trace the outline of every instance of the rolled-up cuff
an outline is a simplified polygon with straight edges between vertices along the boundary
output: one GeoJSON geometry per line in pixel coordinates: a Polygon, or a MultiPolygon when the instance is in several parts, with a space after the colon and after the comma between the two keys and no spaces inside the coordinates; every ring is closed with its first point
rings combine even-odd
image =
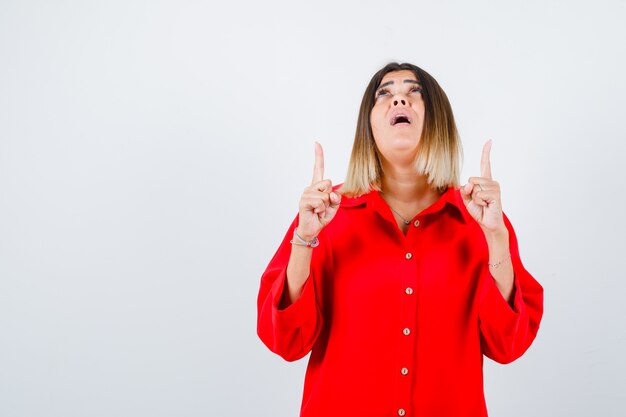
{"type": "Polygon", "coordinates": [[[310,320],[315,320],[316,315],[314,287],[310,275],[306,280],[299,298],[284,309],[279,309],[280,304],[285,288],[287,276],[286,277],[286,267],[279,275],[272,286],[272,318],[275,328],[281,330],[290,330],[301,326],[310,320]]]}
{"type": "Polygon", "coordinates": [[[514,286],[512,303],[507,302],[498,288],[494,279],[490,274],[489,279],[488,290],[482,304],[481,319],[492,324],[492,327],[499,328],[505,334],[510,335],[516,333],[525,307],[519,282],[518,274],[515,270],[514,281],[514,286]]]}

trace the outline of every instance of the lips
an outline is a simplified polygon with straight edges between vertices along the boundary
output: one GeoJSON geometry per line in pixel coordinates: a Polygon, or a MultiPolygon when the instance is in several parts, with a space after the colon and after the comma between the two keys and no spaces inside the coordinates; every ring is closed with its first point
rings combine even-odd
{"type": "Polygon", "coordinates": [[[412,119],[409,116],[407,112],[401,111],[397,111],[392,114],[390,121],[391,126],[402,125],[409,125],[412,123],[412,119]]]}

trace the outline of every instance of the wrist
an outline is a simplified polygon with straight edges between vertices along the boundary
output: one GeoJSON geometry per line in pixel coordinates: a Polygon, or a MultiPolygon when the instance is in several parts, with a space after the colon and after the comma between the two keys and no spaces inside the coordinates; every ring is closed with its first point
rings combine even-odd
{"type": "Polygon", "coordinates": [[[503,244],[505,243],[508,247],[509,234],[508,230],[504,224],[500,227],[495,229],[484,229],[483,227],[483,232],[487,241],[488,245],[497,244],[503,244]]]}
{"type": "Polygon", "coordinates": [[[301,236],[298,232],[296,227],[294,230],[293,239],[289,242],[292,244],[305,247],[314,248],[318,246],[319,245],[319,241],[316,235],[315,237],[309,239],[305,236],[301,236]]]}

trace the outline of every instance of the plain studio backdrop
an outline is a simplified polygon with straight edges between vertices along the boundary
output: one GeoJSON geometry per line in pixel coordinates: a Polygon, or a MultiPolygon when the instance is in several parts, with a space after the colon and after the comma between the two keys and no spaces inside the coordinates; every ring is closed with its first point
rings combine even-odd
{"type": "Polygon", "coordinates": [[[47,416],[298,416],[307,357],[291,364],[271,353],[256,336],[256,300],[260,277],[296,213],[300,194],[311,181],[315,139],[324,145],[327,179],[344,182],[362,93],[373,73],[389,61],[410,61],[430,72],[448,92],[465,150],[462,182],[479,173],[480,150],[485,140],[493,139],[493,177],[501,183],[504,208],[516,229],[524,264],[545,288],[545,314],[537,340],[522,358],[506,366],[485,360],[485,391],[491,416],[622,416],[626,386],[626,318],[624,258],[625,61],[625,2],[503,1],[376,1],[312,2],[108,1],[0,1],[0,415],[4,417],[47,416]]]}

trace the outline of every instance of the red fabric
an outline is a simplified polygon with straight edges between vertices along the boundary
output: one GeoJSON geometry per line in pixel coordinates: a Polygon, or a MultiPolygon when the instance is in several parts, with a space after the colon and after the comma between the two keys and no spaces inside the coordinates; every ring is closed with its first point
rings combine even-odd
{"type": "Polygon", "coordinates": [[[300,298],[283,310],[278,309],[283,292],[296,217],[279,248],[262,276],[258,298],[258,335],[268,348],[288,361],[298,360],[311,351],[305,379],[300,417],[370,416],[375,417],[403,415],[408,417],[487,416],[483,390],[483,355],[501,363],[511,362],[523,354],[536,337],[543,311],[543,288],[525,269],[521,262],[513,228],[505,215],[505,222],[509,231],[515,290],[510,305],[501,295],[488,268],[488,247],[482,231],[466,210],[458,190],[450,188],[438,201],[415,217],[406,236],[401,232],[388,206],[376,190],[355,199],[344,197],[335,218],[319,235],[320,245],[313,250],[311,269],[300,298]]]}

